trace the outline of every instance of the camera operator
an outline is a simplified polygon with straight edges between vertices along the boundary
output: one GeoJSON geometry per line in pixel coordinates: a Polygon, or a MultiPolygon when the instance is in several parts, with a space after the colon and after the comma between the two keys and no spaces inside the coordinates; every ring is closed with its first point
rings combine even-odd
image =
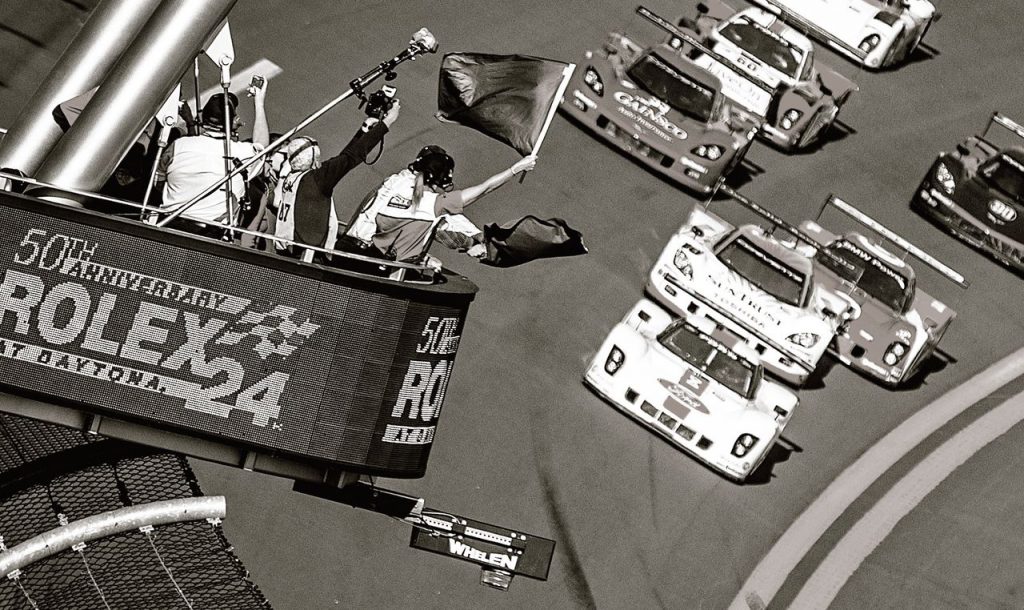
{"type": "MultiPolygon", "coordinates": [[[[379,104],[367,106],[368,117],[355,135],[339,154],[321,163],[319,146],[315,140],[304,136],[296,138],[288,143],[273,197],[277,210],[275,236],[318,247],[333,247],[337,237],[338,221],[333,195],[334,188],[346,174],[364,161],[372,149],[382,143],[384,137],[399,116],[400,103],[397,98],[390,97],[379,104]]],[[[283,242],[276,242],[277,252],[291,256],[302,256],[303,260],[322,259],[308,254],[303,255],[301,247],[290,247],[283,242]]]]}

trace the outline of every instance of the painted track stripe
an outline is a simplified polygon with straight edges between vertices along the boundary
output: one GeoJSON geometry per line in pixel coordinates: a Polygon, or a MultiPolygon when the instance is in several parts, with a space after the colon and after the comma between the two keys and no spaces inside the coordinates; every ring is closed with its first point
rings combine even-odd
{"type": "Polygon", "coordinates": [[[892,531],[900,521],[957,468],[977,452],[1024,420],[1024,392],[1021,392],[978,419],[935,450],[907,474],[848,531],[806,582],[789,608],[799,610],[813,610],[828,607],[859,566],[892,531]]]}
{"type": "Polygon", "coordinates": [[[946,423],[996,390],[1024,373],[1024,347],[987,368],[918,411],[881,439],[841,473],[804,511],[789,527],[757,565],[729,606],[730,610],[743,610],[766,607],[801,560],[824,533],[870,485],[908,452],[946,423]]]}

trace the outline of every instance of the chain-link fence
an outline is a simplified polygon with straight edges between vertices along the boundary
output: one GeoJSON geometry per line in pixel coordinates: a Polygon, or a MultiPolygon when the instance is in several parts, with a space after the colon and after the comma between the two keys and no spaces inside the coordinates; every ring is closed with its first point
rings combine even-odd
{"type": "MultiPolygon", "coordinates": [[[[159,610],[172,608],[237,609],[269,608],[269,604],[253,583],[218,526],[202,520],[160,526],[150,531],[137,530],[89,542],[25,567],[15,578],[0,576],[0,608],[33,610],[37,608],[67,610],[102,608],[159,610]]],[[[201,496],[201,489],[184,457],[128,443],[104,439],[68,429],[15,416],[0,414],[0,534],[7,549],[66,523],[124,507],[163,500],[201,496]]]]}

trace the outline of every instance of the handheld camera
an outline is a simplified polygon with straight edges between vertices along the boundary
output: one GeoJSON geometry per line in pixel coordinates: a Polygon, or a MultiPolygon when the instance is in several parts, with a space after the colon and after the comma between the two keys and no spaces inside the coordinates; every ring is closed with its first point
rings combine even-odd
{"type": "Polygon", "coordinates": [[[381,89],[371,94],[366,98],[364,112],[370,117],[376,118],[379,120],[384,117],[394,104],[397,88],[389,85],[383,85],[381,89]]]}

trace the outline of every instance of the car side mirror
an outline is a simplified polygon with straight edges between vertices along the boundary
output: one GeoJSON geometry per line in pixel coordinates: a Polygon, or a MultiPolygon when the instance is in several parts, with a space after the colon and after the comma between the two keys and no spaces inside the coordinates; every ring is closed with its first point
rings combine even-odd
{"type": "Polygon", "coordinates": [[[703,14],[708,14],[710,11],[709,7],[703,2],[699,2],[696,7],[697,12],[703,14]]]}
{"type": "Polygon", "coordinates": [[[969,155],[971,151],[965,143],[961,142],[956,145],[956,149],[959,154],[964,155],[969,155]]]}

